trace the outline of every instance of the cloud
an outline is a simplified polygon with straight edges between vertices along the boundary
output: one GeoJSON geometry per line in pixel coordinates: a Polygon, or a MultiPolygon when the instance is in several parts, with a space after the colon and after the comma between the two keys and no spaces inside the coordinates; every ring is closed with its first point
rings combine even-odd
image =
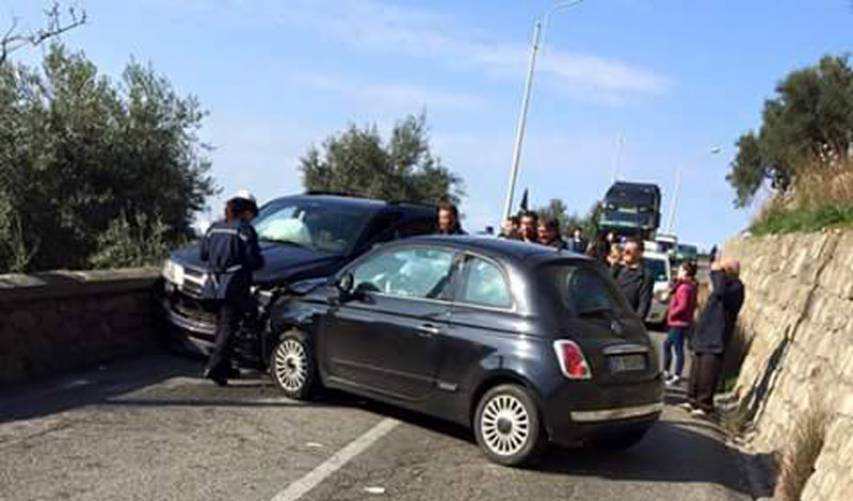
{"type": "MultiPolygon", "coordinates": [[[[279,15],[279,21],[288,24],[307,24],[354,47],[365,50],[441,60],[452,66],[484,71],[499,77],[522,78],[529,56],[529,44],[483,41],[486,36],[466,27],[457,25],[453,18],[430,11],[408,8],[403,9],[392,4],[375,0],[295,0],[279,15]]],[[[552,81],[572,97],[592,100],[608,104],[619,104],[632,95],[663,95],[673,85],[669,78],[652,70],[636,66],[617,59],[559,50],[548,47],[540,52],[537,68],[541,78],[552,81]]]]}
{"type": "Polygon", "coordinates": [[[384,84],[370,84],[350,78],[316,73],[306,73],[295,77],[296,83],[306,86],[314,90],[336,94],[375,110],[397,113],[425,108],[430,110],[439,109],[448,109],[460,111],[474,111],[484,108],[485,100],[478,96],[438,91],[417,85],[400,83],[384,84]]]}

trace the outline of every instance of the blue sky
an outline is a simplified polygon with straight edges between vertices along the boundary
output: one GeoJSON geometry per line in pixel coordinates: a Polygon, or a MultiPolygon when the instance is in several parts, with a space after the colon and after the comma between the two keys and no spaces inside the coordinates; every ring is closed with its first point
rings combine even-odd
{"type": "MultiPolygon", "coordinates": [[[[533,22],[552,4],[549,0],[415,1],[367,0],[143,0],[137,1],[79,0],[74,4],[86,8],[91,22],[63,37],[68,46],[84,51],[105,73],[116,77],[130,57],[149,62],[183,93],[193,93],[210,112],[201,136],[213,146],[214,174],[224,194],[210,202],[216,215],[224,195],[248,187],[263,200],[301,190],[297,161],[307,148],[349,124],[377,124],[384,131],[405,114],[427,111],[433,147],[445,164],[465,178],[467,195],[462,206],[470,230],[497,223],[503,202],[533,22]]],[[[659,182],[664,192],[665,217],[677,167],[682,168],[683,184],[675,228],[682,240],[707,244],[724,240],[746,226],[752,211],[732,208],[733,192],[724,180],[738,134],[760,123],[760,108],[778,80],[790,70],[814,63],[822,55],[853,50],[853,5],[845,0],[682,1],[672,0],[590,0],[553,16],[537,68],[518,190],[529,187],[536,205],[561,197],[573,211],[586,212],[610,184],[617,158],[619,135],[625,134],[619,167],[625,179],[659,182]],[[718,156],[708,152],[713,145],[723,146],[718,156]]],[[[0,24],[5,27],[12,13],[25,25],[39,26],[43,3],[36,0],[0,0],[0,24]]],[[[19,60],[36,61],[40,48],[14,54],[19,60]]]]}

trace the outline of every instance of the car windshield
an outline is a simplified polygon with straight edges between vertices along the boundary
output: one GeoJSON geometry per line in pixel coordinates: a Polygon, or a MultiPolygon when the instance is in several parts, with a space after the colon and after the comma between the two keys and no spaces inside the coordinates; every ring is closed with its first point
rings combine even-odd
{"type": "Polygon", "coordinates": [[[351,251],[373,213],[368,210],[354,210],[350,207],[342,207],[309,201],[307,202],[292,202],[274,203],[262,208],[254,224],[260,240],[308,248],[331,253],[347,253],[351,251]]]}
{"type": "Polygon", "coordinates": [[[655,282],[669,282],[669,276],[667,272],[666,261],[662,259],[650,258],[644,258],[644,264],[654,278],[655,282]]]}
{"type": "Polygon", "coordinates": [[[623,297],[610,277],[601,267],[589,264],[585,265],[571,265],[562,264],[546,266],[545,271],[557,288],[564,304],[570,312],[582,317],[603,315],[612,316],[619,316],[626,313],[629,309],[623,297]]]}

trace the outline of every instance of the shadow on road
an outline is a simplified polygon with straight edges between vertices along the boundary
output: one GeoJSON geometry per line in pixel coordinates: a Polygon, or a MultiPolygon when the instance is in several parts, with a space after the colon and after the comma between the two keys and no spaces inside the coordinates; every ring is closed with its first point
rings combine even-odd
{"type": "Polygon", "coordinates": [[[0,400],[4,405],[0,406],[0,423],[39,417],[56,413],[73,408],[103,402],[109,399],[157,384],[171,378],[185,376],[198,376],[203,368],[199,361],[163,353],[137,358],[123,359],[94,368],[72,372],[61,377],[16,387],[3,388],[0,392],[0,400]]]}

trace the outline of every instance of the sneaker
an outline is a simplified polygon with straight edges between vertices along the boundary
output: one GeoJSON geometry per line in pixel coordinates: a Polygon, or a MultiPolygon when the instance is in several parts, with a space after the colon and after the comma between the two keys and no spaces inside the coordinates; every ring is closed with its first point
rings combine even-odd
{"type": "Polygon", "coordinates": [[[671,374],[667,371],[663,371],[662,375],[663,379],[665,382],[669,380],[671,378],[672,374],[671,374]]]}
{"type": "Polygon", "coordinates": [[[674,385],[678,384],[681,380],[681,377],[677,375],[673,375],[669,380],[668,382],[670,385],[674,385]]]}
{"type": "Polygon", "coordinates": [[[677,405],[677,407],[681,409],[686,411],[691,412],[695,409],[693,405],[689,402],[684,402],[682,403],[677,405]]]}
{"type": "Polygon", "coordinates": [[[704,410],[700,408],[695,408],[689,412],[692,417],[703,418],[708,417],[708,413],[704,410]]]}

